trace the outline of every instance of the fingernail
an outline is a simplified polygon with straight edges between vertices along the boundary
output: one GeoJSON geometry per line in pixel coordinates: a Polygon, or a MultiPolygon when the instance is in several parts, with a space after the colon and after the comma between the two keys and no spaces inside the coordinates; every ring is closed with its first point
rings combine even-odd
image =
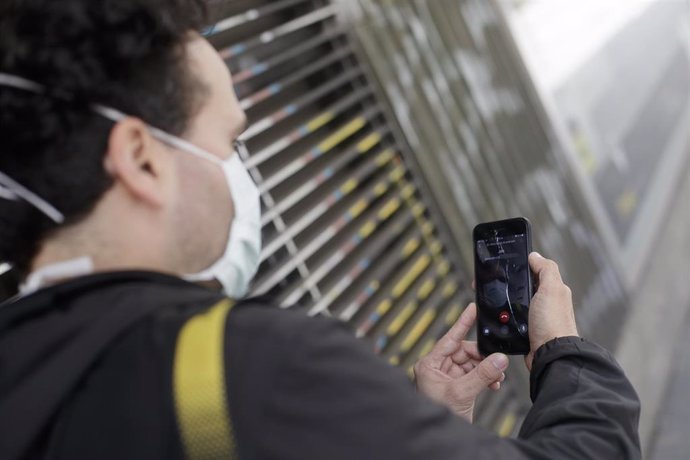
{"type": "Polygon", "coordinates": [[[532,254],[533,254],[540,258],[544,258],[543,257],[539,252],[535,251],[533,251],[532,254]]]}
{"type": "Polygon", "coordinates": [[[502,354],[496,354],[492,359],[492,364],[498,369],[502,371],[506,369],[508,365],[508,358],[506,355],[502,354]]]}

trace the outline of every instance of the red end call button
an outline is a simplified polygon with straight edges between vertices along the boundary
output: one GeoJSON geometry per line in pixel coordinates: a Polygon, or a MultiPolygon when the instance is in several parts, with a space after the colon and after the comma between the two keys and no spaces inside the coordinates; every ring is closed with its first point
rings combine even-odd
{"type": "Polygon", "coordinates": [[[501,311],[499,314],[499,320],[502,324],[506,324],[509,320],[510,316],[508,312],[506,311],[501,311]]]}

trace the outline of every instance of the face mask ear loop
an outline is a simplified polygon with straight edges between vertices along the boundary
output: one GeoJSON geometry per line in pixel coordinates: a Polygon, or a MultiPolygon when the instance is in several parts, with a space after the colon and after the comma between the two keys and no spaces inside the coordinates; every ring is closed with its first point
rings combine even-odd
{"type": "MultiPolygon", "coordinates": [[[[0,178],[0,186],[4,186],[6,190],[0,189],[0,198],[14,199],[14,195],[25,200],[34,206],[58,224],[64,223],[64,216],[55,208],[47,202],[29,190],[17,183],[4,174],[0,178]]],[[[191,143],[149,125],[154,137],[170,146],[213,162],[222,167],[223,161],[191,143]]],[[[5,86],[36,93],[45,93],[45,86],[32,81],[15,75],[0,72],[0,86],[5,86]]],[[[128,116],[116,109],[98,104],[91,105],[93,111],[116,123],[128,116]]]]}
{"type": "Polygon", "coordinates": [[[0,199],[2,199],[10,201],[15,201],[19,200],[19,198],[17,194],[13,192],[8,188],[4,186],[0,185],[0,199]]]}
{"type": "Polygon", "coordinates": [[[20,89],[27,91],[36,93],[40,93],[44,91],[44,87],[41,85],[32,81],[18,76],[0,72],[0,84],[4,86],[20,89]]]}
{"type": "MultiPolygon", "coordinates": [[[[65,219],[63,214],[45,200],[36,194],[20,184],[4,173],[0,172],[0,184],[3,188],[0,192],[0,197],[15,200],[19,197],[36,208],[58,225],[63,223],[65,219]]],[[[36,93],[40,93],[44,91],[43,86],[27,79],[13,75],[0,72],[0,85],[36,93]]]]}
{"type": "Polygon", "coordinates": [[[64,215],[53,206],[33,192],[29,190],[5,174],[0,171],[0,185],[3,186],[16,196],[23,199],[28,203],[32,205],[52,220],[58,225],[64,223],[64,215]]]}

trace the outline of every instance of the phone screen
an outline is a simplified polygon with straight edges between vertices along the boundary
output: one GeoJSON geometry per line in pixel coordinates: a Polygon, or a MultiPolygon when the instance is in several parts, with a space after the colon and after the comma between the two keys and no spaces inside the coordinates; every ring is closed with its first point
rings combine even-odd
{"type": "Polygon", "coordinates": [[[528,222],[523,219],[510,219],[512,220],[481,224],[475,228],[475,263],[476,295],[478,311],[478,339],[480,350],[485,354],[496,352],[519,354],[529,352],[528,325],[528,309],[532,294],[531,276],[528,261],[528,256],[531,249],[531,239],[528,222]]]}

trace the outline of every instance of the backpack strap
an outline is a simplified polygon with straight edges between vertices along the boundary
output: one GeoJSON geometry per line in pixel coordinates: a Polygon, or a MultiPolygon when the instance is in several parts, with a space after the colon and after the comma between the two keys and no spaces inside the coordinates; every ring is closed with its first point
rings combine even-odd
{"type": "Polygon", "coordinates": [[[224,346],[226,317],[234,304],[230,299],[225,299],[204,312],[190,318],[183,326],[178,336],[175,354],[174,369],[174,394],[179,430],[187,458],[191,460],[222,459],[237,459],[232,425],[229,414],[226,391],[224,346]]]}

